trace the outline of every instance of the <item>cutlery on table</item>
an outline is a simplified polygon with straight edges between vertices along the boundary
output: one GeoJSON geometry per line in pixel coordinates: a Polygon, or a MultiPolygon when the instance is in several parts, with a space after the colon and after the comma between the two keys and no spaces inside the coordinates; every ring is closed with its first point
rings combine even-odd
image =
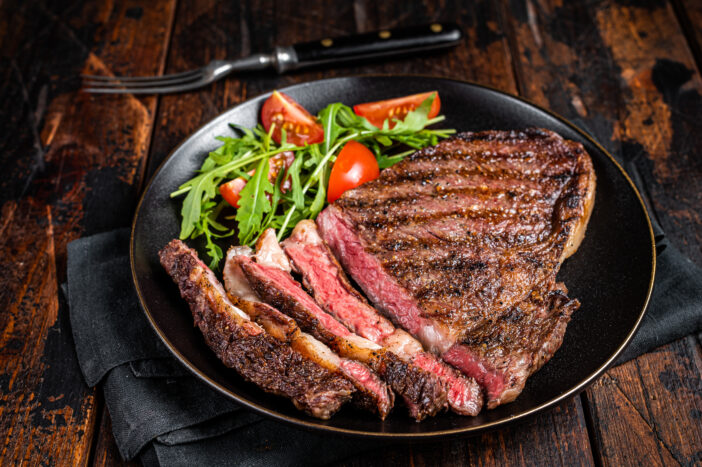
{"type": "Polygon", "coordinates": [[[278,73],[319,65],[331,65],[348,62],[400,56],[452,47],[459,44],[462,39],[462,32],[458,26],[452,23],[435,23],[426,25],[384,30],[335,38],[329,38],[287,46],[278,46],[270,53],[261,53],[234,60],[213,60],[209,64],[194,70],[161,76],[137,77],[82,75],[84,91],[92,93],[110,93],[153,94],[172,93],[196,89],[205,86],[234,72],[252,71],[273,68],[278,73]]]}

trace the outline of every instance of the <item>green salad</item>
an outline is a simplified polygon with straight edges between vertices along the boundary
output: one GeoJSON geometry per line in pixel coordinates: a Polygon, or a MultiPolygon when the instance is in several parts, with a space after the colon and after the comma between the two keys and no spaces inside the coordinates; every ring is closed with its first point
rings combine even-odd
{"type": "Polygon", "coordinates": [[[356,140],[374,155],[378,170],[389,167],[415,151],[432,145],[454,133],[453,129],[433,129],[427,128],[445,119],[438,114],[438,94],[434,92],[397,99],[364,105],[387,104],[378,108],[370,107],[375,113],[363,117],[362,106],[350,107],[341,103],[330,103],[314,117],[286,95],[275,92],[264,105],[261,124],[252,129],[230,124],[238,136],[219,136],[222,145],[207,155],[196,175],[170,194],[172,198],[182,197],[180,240],[204,237],[211,268],[217,268],[224,253],[214,240],[237,235],[239,244],[252,245],[267,228],[277,229],[279,240],[285,237],[300,220],[315,218],[328,202],[328,188],[339,189],[329,179],[336,160],[346,143],[356,140]],[[415,98],[417,105],[404,105],[409,97],[415,98]],[[385,113],[386,118],[378,120],[378,109],[385,113]]]}

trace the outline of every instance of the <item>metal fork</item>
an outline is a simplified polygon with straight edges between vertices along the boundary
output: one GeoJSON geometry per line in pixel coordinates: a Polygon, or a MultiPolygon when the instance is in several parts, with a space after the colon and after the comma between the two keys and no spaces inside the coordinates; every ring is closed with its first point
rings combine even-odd
{"type": "Polygon", "coordinates": [[[152,77],[129,77],[113,76],[81,75],[85,92],[94,93],[119,94],[127,93],[136,94],[153,94],[174,93],[196,89],[207,85],[235,71],[247,71],[264,69],[276,65],[275,57],[271,54],[258,54],[237,60],[213,60],[207,65],[197,69],[185,72],[152,77]]]}
{"type": "Polygon", "coordinates": [[[325,64],[331,64],[385,57],[393,57],[455,46],[462,41],[462,31],[453,23],[435,23],[434,24],[379,31],[337,38],[326,38],[321,40],[274,48],[273,52],[266,54],[256,54],[236,60],[214,60],[207,65],[196,70],[156,77],[130,77],[82,75],[85,92],[119,94],[157,94],[181,92],[196,89],[207,85],[235,71],[248,71],[274,68],[279,73],[294,69],[325,64]]]}

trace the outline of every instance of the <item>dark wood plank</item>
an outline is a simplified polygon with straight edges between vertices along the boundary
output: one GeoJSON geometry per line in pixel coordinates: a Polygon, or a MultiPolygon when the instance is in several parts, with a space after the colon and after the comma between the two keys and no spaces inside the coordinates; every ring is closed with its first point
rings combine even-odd
{"type": "MultiPolygon", "coordinates": [[[[431,5],[418,2],[306,2],[304,15],[300,15],[299,4],[287,2],[243,2],[239,3],[185,0],[180,2],[168,59],[168,72],[182,71],[205,63],[214,58],[228,58],[271,49],[274,45],[383,28],[434,21],[458,21],[466,33],[465,44],[450,52],[429,56],[320,70],[313,70],[282,76],[264,72],[229,78],[201,91],[174,96],[165,96],[160,102],[151,150],[148,172],[152,173],[173,147],[194,130],[227,108],[252,96],[285,85],[327,77],[366,73],[419,73],[473,80],[513,93],[517,92],[501,8],[493,2],[481,1],[466,6],[457,1],[431,5]]],[[[537,459],[569,464],[593,464],[580,398],[574,398],[556,410],[539,416],[526,425],[468,440],[462,439],[411,447],[397,446],[348,461],[348,465],[384,464],[405,465],[409,463],[450,465],[477,462],[496,465],[533,463],[537,459]]]]}
{"type": "Polygon", "coordinates": [[[119,453],[112,431],[111,419],[107,409],[103,407],[100,423],[96,434],[97,438],[95,441],[94,451],[92,459],[92,466],[96,467],[105,466],[135,467],[141,464],[135,461],[124,461],[119,453]]]}
{"type": "MultiPolygon", "coordinates": [[[[637,160],[650,189],[649,195],[668,235],[697,262],[701,265],[702,207],[698,199],[702,188],[702,161],[694,155],[702,146],[699,131],[695,131],[702,109],[702,83],[691,53],[671,5],[666,2],[596,2],[587,6],[576,2],[544,1],[511,2],[513,43],[518,47],[517,73],[526,96],[536,102],[584,123],[592,133],[623,161],[637,160]]],[[[607,464],[693,464],[700,461],[701,430],[699,420],[700,369],[698,344],[691,338],[679,341],[611,370],[586,392],[600,462],[607,464]]]]}
{"type": "Polygon", "coordinates": [[[462,438],[436,443],[410,443],[394,445],[345,461],[343,466],[408,465],[423,466],[444,465],[448,466],[459,465],[501,466],[508,465],[563,465],[576,466],[594,465],[581,406],[576,399],[571,399],[553,410],[540,414],[520,425],[470,438],[462,438]]]}
{"type": "Polygon", "coordinates": [[[5,1],[0,4],[1,27],[0,40],[0,98],[4,128],[0,142],[0,201],[2,212],[1,262],[0,329],[0,382],[0,464],[84,465],[88,461],[96,419],[94,390],[86,387],[76,361],[65,302],[59,293],[58,284],[65,281],[65,244],[76,237],[128,224],[136,193],[135,182],[143,169],[156,103],[155,98],[110,97],[104,98],[78,93],[76,76],[82,71],[142,74],[161,72],[175,4],[173,0],[160,0],[144,8],[133,2],[88,4],[57,1],[48,6],[40,2],[5,1]]]}
{"type": "MultiPolygon", "coordinates": [[[[0,248],[4,253],[0,260],[0,275],[3,286],[0,298],[0,326],[3,330],[0,342],[0,384],[2,395],[0,430],[2,441],[0,460],[3,464],[44,463],[50,461],[81,466],[87,462],[91,433],[95,418],[93,407],[94,395],[77,379],[73,384],[55,385],[56,392],[42,390],[42,379],[50,374],[56,376],[49,366],[58,365],[65,367],[64,362],[54,362],[46,358],[47,342],[58,319],[59,307],[57,275],[51,211],[47,206],[29,200],[21,203],[5,203],[2,212],[3,225],[0,229],[0,248]]],[[[68,376],[81,377],[74,367],[68,376]]]]}
{"type": "Polygon", "coordinates": [[[702,363],[694,336],[690,336],[612,369],[588,391],[595,431],[602,455],[607,464],[618,465],[641,462],[647,465],[695,465],[702,462],[702,425],[699,420],[702,415],[702,363]]]}

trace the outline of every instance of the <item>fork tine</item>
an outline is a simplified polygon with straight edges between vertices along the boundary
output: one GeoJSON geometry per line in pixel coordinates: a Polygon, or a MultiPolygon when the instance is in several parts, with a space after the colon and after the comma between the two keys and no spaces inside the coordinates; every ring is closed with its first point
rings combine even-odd
{"type": "Polygon", "coordinates": [[[213,80],[203,79],[190,83],[156,87],[98,87],[84,88],[83,91],[89,93],[116,94],[152,94],[173,93],[196,89],[200,88],[210,83],[213,80]]]}
{"type": "Polygon", "coordinates": [[[164,79],[160,78],[156,78],[148,81],[132,82],[134,81],[124,82],[115,81],[111,82],[103,81],[92,81],[90,80],[82,82],[84,87],[116,88],[132,88],[153,87],[171,85],[185,84],[203,78],[203,73],[199,73],[177,78],[168,78],[164,79]]]}
{"type": "Polygon", "coordinates": [[[177,78],[183,78],[192,75],[196,75],[201,73],[201,69],[186,71],[187,72],[176,73],[160,76],[147,76],[131,77],[115,76],[93,75],[81,75],[81,79],[90,81],[103,82],[117,81],[122,82],[148,82],[156,80],[169,80],[177,78]]]}

